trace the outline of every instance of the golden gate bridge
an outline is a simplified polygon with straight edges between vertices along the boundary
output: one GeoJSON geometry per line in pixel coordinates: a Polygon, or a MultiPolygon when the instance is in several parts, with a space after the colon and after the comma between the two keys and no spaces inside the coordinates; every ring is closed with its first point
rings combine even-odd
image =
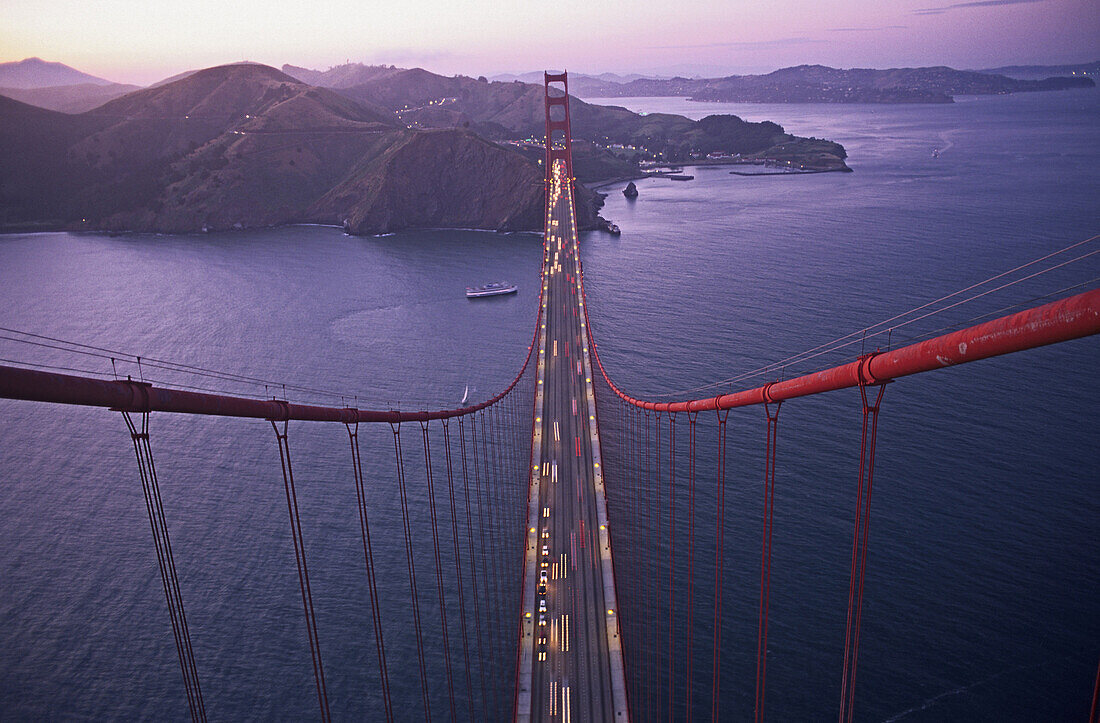
{"type": "MultiPolygon", "coordinates": [[[[695,691],[709,682],[711,720],[723,719],[722,644],[723,524],[728,412],[738,407],[760,406],[764,440],[763,500],[753,692],[754,720],[765,719],[774,513],[780,410],[785,402],[842,389],[858,388],[860,442],[837,712],[841,722],[854,719],[878,424],[887,385],[897,379],[1100,333],[1100,289],[1094,289],[901,347],[864,351],[844,364],[746,389],[675,401],[636,399],[617,385],[601,362],[585,292],[576,221],[567,75],[544,75],[546,203],[540,292],[534,334],[522,366],[508,386],[482,403],[451,409],[413,411],[299,404],[284,398],[253,398],[157,384],[140,379],[67,374],[14,364],[0,366],[0,398],[90,406],[122,412],[130,432],[189,713],[196,722],[208,719],[197,661],[154,459],[149,423],[154,412],[269,420],[278,450],[319,716],[332,717],[291,455],[291,422],[342,423],[348,437],[349,477],[355,487],[384,719],[416,718],[414,711],[395,709],[391,684],[359,439],[360,424],[389,426],[392,437],[422,710],[424,719],[610,721],[673,719],[681,706],[690,720],[695,691]],[[696,507],[698,428],[714,426],[717,500],[712,610],[701,610],[696,601],[696,507]],[[445,666],[447,711],[432,707],[425,653],[426,626],[435,625],[422,611],[417,575],[433,577],[445,666]],[[654,545],[629,554],[649,574],[622,587],[616,578],[615,531],[644,520],[651,523],[654,545]],[[433,546],[430,563],[415,554],[409,488],[415,481],[426,486],[433,546]],[[606,468],[602,452],[600,414],[618,413],[622,469],[606,468]],[[696,666],[692,634],[677,635],[676,612],[686,613],[686,625],[713,629],[710,668],[696,666]],[[685,590],[675,584],[674,559],[688,564],[685,590]],[[646,661],[644,652],[663,650],[667,670],[646,661]],[[597,409],[597,390],[602,383],[614,407],[597,409]],[[677,425],[687,424],[687,449],[677,449],[677,425]],[[686,494],[687,520],[677,520],[678,494],[686,494]],[[609,495],[626,517],[609,516],[609,495]],[[660,540],[667,546],[665,564],[656,559],[660,540]],[[447,622],[457,605],[458,630],[447,622]]],[[[118,352],[9,329],[8,339],[115,360],[118,352]]],[[[257,380],[138,356],[138,369],[180,370],[222,379],[257,380]]],[[[843,336],[831,349],[849,347],[902,325],[895,316],[875,332],[843,336]]],[[[1090,719],[1096,719],[1100,669],[1090,719]]],[[[823,346],[799,357],[812,360],[823,346]]]]}

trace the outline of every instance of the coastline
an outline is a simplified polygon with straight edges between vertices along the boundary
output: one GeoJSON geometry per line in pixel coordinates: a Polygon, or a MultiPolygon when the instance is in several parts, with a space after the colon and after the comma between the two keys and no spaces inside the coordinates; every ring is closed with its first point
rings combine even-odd
{"type": "Polygon", "coordinates": [[[736,171],[729,171],[728,174],[744,177],[783,176],[789,176],[808,175],[826,173],[849,173],[854,172],[852,168],[846,166],[843,168],[819,169],[793,170],[776,173],[756,173],[736,171]]]}

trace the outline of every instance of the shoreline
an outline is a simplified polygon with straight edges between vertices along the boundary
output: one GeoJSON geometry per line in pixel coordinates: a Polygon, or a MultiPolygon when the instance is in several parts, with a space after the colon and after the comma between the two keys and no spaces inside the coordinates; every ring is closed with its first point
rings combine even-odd
{"type": "Polygon", "coordinates": [[[776,173],[756,173],[736,171],[728,171],[729,175],[734,175],[744,177],[783,176],[788,176],[809,175],[825,173],[849,173],[854,171],[849,167],[844,168],[822,169],[812,169],[792,171],[787,171],[776,173]]]}

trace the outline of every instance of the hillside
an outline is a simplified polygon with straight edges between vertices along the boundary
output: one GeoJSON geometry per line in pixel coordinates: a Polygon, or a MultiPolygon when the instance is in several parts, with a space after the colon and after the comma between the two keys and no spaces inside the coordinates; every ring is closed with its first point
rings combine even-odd
{"type": "Polygon", "coordinates": [[[1003,66],[996,68],[978,70],[979,73],[1004,75],[1012,78],[1031,79],[1043,79],[1053,77],[1082,76],[1090,76],[1094,78],[1100,75],[1100,60],[1090,62],[1068,65],[1021,65],[1003,66]]]}
{"type": "Polygon", "coordinates": [[[48,62],[35,57],[19,61],[0,63],[0,87],[22,89],[66,86],[89,83],[95,85],[114,85],[111,81],[84,73],[58,62],[48,62]]]}
{"type": "Polygon", "coordinates": [[[778,70],[765,75],[749,75],[704,79],[640,79],[625,83],[585,83],[586,97],[688,97],[693,100],[731,102],[950,103],[956,94],[998,94],[1094,87],[1094,82],[1087,78],[1077,77],[1024,80],[998,75],[942,67],[879,69],[837,69],[819,65],[804,65],[778,70]]]}
{"type": "MultiPolygon", "coordinates": [[[[541,224],[541,169],[518,153],[487,142],[464,130],[425,133],[404,127],[390,111],[302,83],[272,68],[252,64],[223,66],[199,71],[172,83],[131,93],[84,114],[67,115],[0,98],[0,163],[6,169],[0,189],[0,222],[8,225],[50,222],[74,228],[172,232],[304,222],[348,224],[361,233],[379,233],[400,228],[449,225],[493,229],[538,228],[541,224]]],[[[595,205],[583,211],[594,223],[595,205]]]]}
{"type": "Polygon", "coordinates": [[[110,83],[105,85],[93,83],[80,83],[73,85],[53,86],[38,88],[16,88],[0,87],[0,95],[43,108],[72,114],[85,112],[123,95],[140,89],[139,86],[110,83]]]}
{"type": "MultiPolygon", "coordinates": [[[[360,102],[371,102],[394,110],[407,126],[425,128],[468,128],[490,139],[511,140],[542,137],[545,121],[542,85],[519,82],[494,82],[462,76],[444,77],[422,69],[399,69],[352,65],[334,69],[321,76],[339,77],[342,86],[333,90],[360,102]]],[[[822,169],[843,169],[846,154],[839,144],[817,140],[810,152],[809,139],[798,139],[772,123],[747,123],[734,116],[722,116],[696,122],[681,116],[666,114],[641,115],[620,107],[596,105],[571,97],[570,106],[573,137],[595,145],[589,150],[593,155],[608,154],[611,146],[632,146],[643,149],[642,157],[677,162],[687,161],[691,152],[741,154],[766,152],[767,156],[822,169]]],[[[611,160],[594,158],[577,164],[578,177],[582,182],[605,178],[611,160]]],[[[626,167],[620,160],[619,171],[610,175],[622,175],[626,167]]]]}

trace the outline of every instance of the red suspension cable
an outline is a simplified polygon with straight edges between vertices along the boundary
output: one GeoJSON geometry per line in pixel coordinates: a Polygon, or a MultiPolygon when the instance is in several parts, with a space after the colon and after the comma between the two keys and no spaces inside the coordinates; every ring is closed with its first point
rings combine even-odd
{"type": "MultiPolygon", "coordinates": [[[[475,617],[475,628],[477,644],[477,659],[481,696],[481,709],[484,717],[488,717],[488,693],[486,683],[486,675],[484,661],[484,637],[482,631],[478,581],[476,549],[474,545],[472,513],[464,423],[464,417],[459,417],[460,445],[466,519],[466,528],[471,567],[471,577],[475,617]]],[[[477,462],[475,453],[474,458],[475,467],[477,462]]]]}
{"type": "Polygon", "coordinates": [[[393,436],[404,533],[405,539],[407,568],[410,581],[411,603],[414,619],[414,626],[422,696],[426,722],[431,720],[429,693],[425,664],[422,631],[415,573],[415,566],[412,545],[412,535],[408,511],[408,506],[403,459],[400,436],[400,423],[391,424],[393,436]]]}
{"type": "Polygon", "coordinates": [[[148,412],[141,412],[141,431],[139,432],[128,412],[123,410],[122,414],[128,427],[138,463],[139,473],[163,586],[190,713],[193,721],[203,721],[207,720],[177,572],[156,471],[149,440],[148,412]]]}
{"type": "Polygon", "coordinates": [[[438,531],[436,506],[428,421],[420,422],[422,432],[429,507],[437,585],[444,658],[450,708],[450,717],[452,721],[456,720],[456,709],[450,656],[449,637],[446,610],[446,600],[444,590],[438,531]]]}
{"type": "Polygon", "coordinates": [[[770,599],[772,523],[773,519],[775,460],[778,425],[778,418],[781,402],[777,402],[773,410],[771,404],[765,403],[765,411],[767,415],[767,439],[765,453],[765,470],[764,529],[762,537],[761,576],[758,621],[757,671],[754,716],[756,723],[762,723],[764,716],[768,621],[768,612],[770,599]]]}
{"type": "Polygon", "coordinates": [[[848,604],[839,722],[851,721],[854,715],[855,676],[858,658],[859,635],[861,620],[870,508],[877,429],[878,413],[886,385],[880,385],[874,405],[868,404],[867,384],[861,384],[862,415],[861,444],[856,509],[853,536],[848,604]]]}
{"type": "Polygon", "coordinates": [[[467,630],[465,599],[460,549],[452,459],[451,442],[449,428],[449,420],[442,420],[446,461],[448,491],[452,529],[452,536],[455,567],[455,586],[458,595],[460,626],[466,683],[467,699],[470,720],[474,722],[473,691],[467,630]]]}
{"type": "Polygon", "coordinates": [[[685,683],[686,695],[686,720],[690,722],[692,715],[692,646],[694,601],[693,597],[694,577],[694,535],[695,501],[696,431],[696,421],[697,413],[691,411],[688,415],[689,421],[689,519],[688,564],[688,623],[687,630],[685,683]]]}
{"type": "MultiPolygon", "coordinates": [[[[653,656],[658,659],[656,672],[655,699],[655,713],[658,718],[663,710],[662,703],[663,680],[661,678],[661,668],[659,664],[660,651],[664,643],[664,635],[662,630],[660,609],[661,599],[661,587],[660,583],[661,559],[658,549],[655,553],[654,568],[655,612],[657,619],[657,643],[653,656]]],[[[654,416],[654,477],[653,498],[656,506],[655,525],[655,542],[659,546],[661,537],[660,470],[660,443],[661,415],[658,411],[654,416]]]]}
{"type": "MultiPolygon", "coordinates": [[[[479,539],[479,549],[482,559],[482,585],[486,610],[486,648],[492,657],[488,662],[489,674],[495,681],[496,659],[495,651],[498,647],[495,633],[496,627],[493,621],[493,599],[490,579],[492,572],[490,568],[496,566],[486,563],[487,546],[486,539],[486,524],[482,496],[481,465],[479,459],[477,427],[477,415],[471,415],[471,441],[473,454],[474,484],[477,510],[479,539]]],[[[495,715],[497,711],[498,686],[490,685],[491,698],[485,700],[485,705],[493,710],[495,715]]]]}
{"type": "Polygon", "coordinates": [[[378,596],[366,504],[366,498],[358,440],[358,422],[346,425],[351,448],[357,498],[360,519],[368,586],[371,603],[371,611],[374,630],[385,713],[387,722],[392,723],[393,716],[387,669],[380,609],[380,601],[378,596]]]}
{"type": "Polygon", "coordinates": [[[720,692],[720,653],[721,633],[722,577],[724,562],[724,499],[726,452],[726,443],[728,410],[717,411],[718,419],[718,435],[717,452],[718,462],[717,485],[717,512],[715,562],[715,596],[713,624],[712,719],[712,723],[716,723],[718,719],[720,692]]]}
{"type": "Polygon", "coordinates": [[[668,457],[669,467],[668,493],[669,517],[668,588],[669,601],[668,606],[668,715],[670,721],[674,719],[676,641],[674,616],[675,608],[675,584],[674,580],[675,562],[675,523],[676,511],[675,488],[675,464],[676,456],[675,413],[668,413],[669,429],[669,453],[668,457]]]}
{"type": "MultiPolygon", "coordinates": [[[[651,719],[651,706],[652,696],[650,691],[655,687],[653,683],[653,674],[656,656],[654,650],[651,633],[654,629],[653,620],[653,612],[656,607],[652,592],[655,586],[651,583],[655,576],[650,564],[651,552],[651,545],[643,545],[644,562],[646,571],[644,582],[646,611],[645,640],[645,648],[650,654],[645,673],[645,716],[647,720],[651,719]]],[[[645,421],[645,446],[643,452],[645,460],[645,479],[646,495],[649,511],[649,520],[659,520],[650,483],[651,471],[649,451],[651,447],[650,440],[650,423],[651,415],[649,410],[643,410],[645,421]]],[[[659,540],[659,534],[655,534],[653,540],[659,540]]],[[[654,566],[657,558],[654,557],[654,566]]]]}
{"type": "Polygon", "coordinates": [[[304,548],[304,544],[289,452],[287,433],[288,423],[284,420],[281,433],[277,421],[270,421],[278,443],[291,528],[306,621],[318,699],[322,720],[331,721],[315,616],[304,548]]]}

